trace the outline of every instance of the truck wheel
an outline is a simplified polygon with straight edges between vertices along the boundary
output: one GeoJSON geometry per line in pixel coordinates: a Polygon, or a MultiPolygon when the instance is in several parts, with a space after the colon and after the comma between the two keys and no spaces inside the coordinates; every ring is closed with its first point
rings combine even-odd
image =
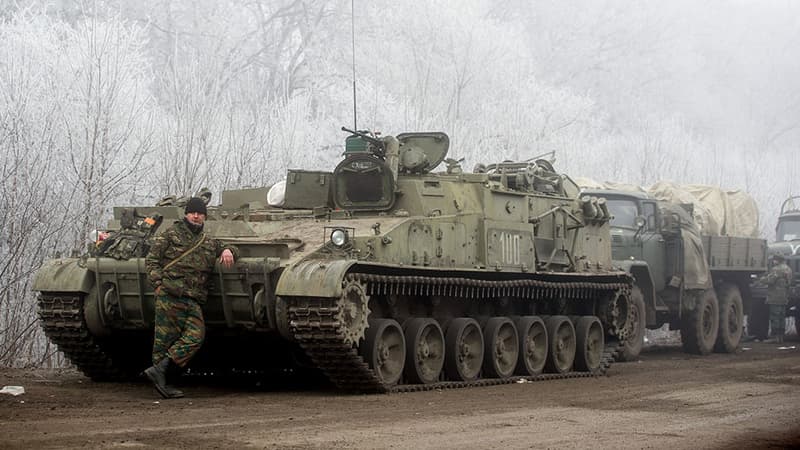
{"type": "Polygon", "coordinates": [[[633,286],[631,293],[631,310],[629,316],[631,320],[631,332],[625,341],[617,357],[617,361],[628,362],[637,360],[643,346],[643,342],[645,334],[646,316],[646,312],[643,294],[641,290],[638,286],[633,286]]]}
{"type": "Polygon", "coordinates": [[[681,336],[684,352],[704,355],[711,352],[716,341],[719,325],[719,309],[717,299],[713,289],[707,289],[700,295],[696,302],[694,310],[688,311],[682,321],[681,332],[681,336]]]}
{"type": "Polygon", "coordinates": [[[743,304],[740,292],[738,286],[728,283],[723,283],[717,291],[717,295],[719,302],[719,327],[717,339],[714,347],[714,351],[720,353],[731,353],[735,352],[739,345],[743,331],[743,304]]]}

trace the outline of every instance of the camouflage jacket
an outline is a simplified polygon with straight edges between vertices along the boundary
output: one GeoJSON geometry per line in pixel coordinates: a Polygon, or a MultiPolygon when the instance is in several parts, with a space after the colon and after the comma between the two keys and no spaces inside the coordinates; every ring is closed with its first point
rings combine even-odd
{"type": "Polygon", "coordinates": [[[772,267],[768,273],[762,280],[768,287],[768,295],[765,303],[775,305],[784,305],[788,304],[787,290],[792,278],[792,272],[787,264],[781,263],[772,267]]]}
{"type": "Polygon", "coordinates": [[[224,245],[217,240],[209,237],[204,232],[197,234],[193,233],[183,220],[176,222],[169,228],[154,238],[145,260],[149,279],[156,289],[159,285],[166,293],[178,297],[189,297],[203,304],[207,296],[207,282],[217,260],[225,248],[231,250],[236,260],[239,252],[235,247],[224,245]],[[199,242],[202,237],[203,241],[199,246],[166,269],[164,267],[193,247],[199,242]]]}

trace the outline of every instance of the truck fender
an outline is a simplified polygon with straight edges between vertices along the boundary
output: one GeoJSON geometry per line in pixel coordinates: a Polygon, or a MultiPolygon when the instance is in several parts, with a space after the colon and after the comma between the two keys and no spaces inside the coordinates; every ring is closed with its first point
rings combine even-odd
{"type": "Polygon", "coordinates": [[[646,308],[646,322],[647,326],[656,326],[656,295],[652,275],[648,265],[645,261],[637,260],[614,261],[620,268],[633,276],[635,280],[635,284],[640,288],[643,294],[646,308]]]}
{"type": "Polygon", "coordinates": [[[339,297],[342,293],[342,282],[346,273],[357,261],[351,260],[305,260],[286,268],[282,273],[276,285],[276,296],[327,297],[339,297]]]}
{"type": "Polygon", "coordinates": [[[89,293],[94,283],[94,277],[87,268],[81,266],[78,259],[72,258],[63,258],[50,260],[44,263],[42,267],[38,270],[33,281],[32,290],[40,292],[64,292],[62,293],[74,292],[89,293]]]}

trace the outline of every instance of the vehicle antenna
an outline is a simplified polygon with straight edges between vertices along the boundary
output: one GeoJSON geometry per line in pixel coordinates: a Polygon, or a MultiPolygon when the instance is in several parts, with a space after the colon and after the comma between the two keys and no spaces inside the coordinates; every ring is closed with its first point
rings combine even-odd
{"type": "Polygon", "coordinates": [[[351,27],[352,49],[352,64],[353,78],[352,82],[353,88],[353,94],[354,130],[358,130],[357,123],[357,113],[356,90],[356,79],[355,56],[355,45],[354,6],[354,0],[351,0],[351,27]]]}

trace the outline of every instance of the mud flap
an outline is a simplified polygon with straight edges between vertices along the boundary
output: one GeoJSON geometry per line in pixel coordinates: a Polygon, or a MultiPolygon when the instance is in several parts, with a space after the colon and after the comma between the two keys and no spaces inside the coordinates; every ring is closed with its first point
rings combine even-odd
{"type": "Polygon", "coordinates": [[[79,259],[75,258],[55,259],[47,261],[37,272],[34,279],[32,290],[40,292],[76,292],[89,293],[94,283],[94,275],[90,274],[88,269],[79,265],[79,259]]]}
{"type": "Polygon", "coordinates": [[[285,269],[282,273],[276,285],[276,295],[283,297],[339,297],[342,293],[342,282],[346,273],[356,262],[343,260],[329,261],[311,260],[301,262],[285,269]]]}

